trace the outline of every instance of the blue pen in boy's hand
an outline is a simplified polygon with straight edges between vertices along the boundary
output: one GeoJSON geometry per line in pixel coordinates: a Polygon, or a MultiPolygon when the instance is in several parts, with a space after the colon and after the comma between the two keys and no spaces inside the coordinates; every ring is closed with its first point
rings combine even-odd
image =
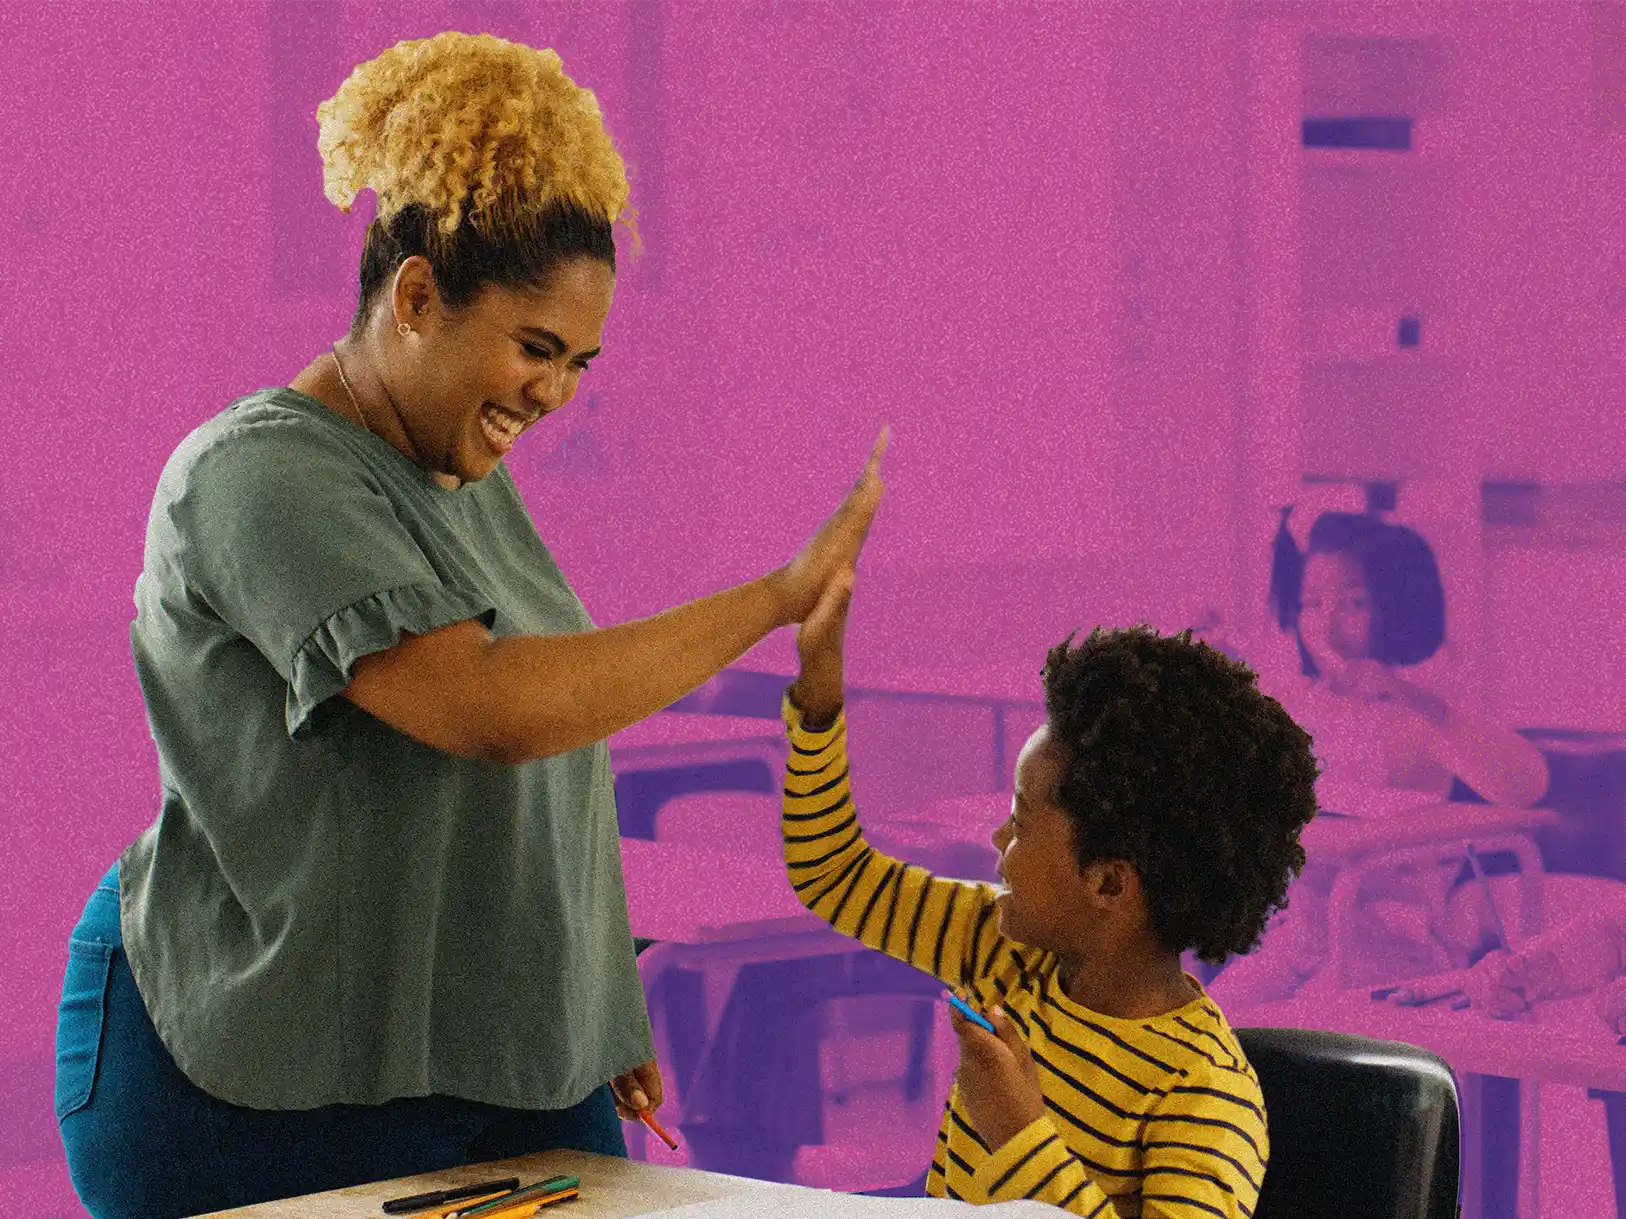
{"type": "Polygon", "coordinates": [[[995,1033],[995,1029],[989,1021],[958,996],[952,993],[947,993],[946,998],[951,1005],[968,1019],[991,1033],[995,1033]]]}

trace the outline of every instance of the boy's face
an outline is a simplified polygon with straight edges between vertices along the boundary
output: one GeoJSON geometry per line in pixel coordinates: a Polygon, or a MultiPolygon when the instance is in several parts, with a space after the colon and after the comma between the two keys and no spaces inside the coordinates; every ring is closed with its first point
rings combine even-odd
{"type": "Polygon", "coordinates": [[[1092,938],[1094,904],[1090,899],[1090,883],[1076,861],[1070,818],[1054,801],[1064,765],[1062,751],[1049,740],[1048,724],[1035,731],[1022,750],[1017,763],[1012,813],[992,834],[992,842],[1000,854],[999,871],[1007,890],[998,898],[999,931],[1007,937],[1032,946],[1062,952],[1092,938]]]}

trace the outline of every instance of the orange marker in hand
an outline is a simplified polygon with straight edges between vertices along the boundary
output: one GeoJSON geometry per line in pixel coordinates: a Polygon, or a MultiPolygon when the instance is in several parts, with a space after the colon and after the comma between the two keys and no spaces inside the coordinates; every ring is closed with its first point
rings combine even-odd
{"type": "Polygon", "coordinates": [[[677,1143],[659,1124],[655,1119],[651,1111],[647,1109],[638,1109],[637,1113],[640,1120],[667,1144],[670,1149],[677,1150],[677,1143]]]}

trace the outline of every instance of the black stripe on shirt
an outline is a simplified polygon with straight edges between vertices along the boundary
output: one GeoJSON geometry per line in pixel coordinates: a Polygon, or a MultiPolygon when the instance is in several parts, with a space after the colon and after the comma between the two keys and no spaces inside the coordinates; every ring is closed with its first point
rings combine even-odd
{"type": "Polygon", "coordinates": [[[986,1153],[992,1153],[990,1149],[983,1138],[961,1117],[959,1113],[951,1109],[951,1116],[952,1122],[956,1126],[978,1145],[986,1153]]]}
{"type": "Polygon", "coordinates": [[[919,929],[924,909],[931,891],[930,877],[928,873],[923,879],[918,902],[911,920],[905,955],[910,964],[914,964],[916,957],[916,948],[919,929]]]}
{"type": "MultiPolygon", "coordinates": [[[[1087,1019],[1068,1013],[1073,1020],[1117,1045],[1126,1051],[1171,1075],[1183,1076],[1187,1073],[1180,1068],[1159,1059],[1124,1040],[1109,1029],[1087,1019]]],[[[1059,1006],[1049,996],[1050,974],[1042,973],[1039,977],[1041,995],[1045,1001],[1053,1006],[1059,1006]]]]}
{"type": "Polygon", "coordinates": [[[1147,1116],[1147,1124],[1163,1122],[1179,1122],[1229,1130],[1237,1135],[1250,1146],[1263,1164],[1264,1158],[1252,1136],[1246,1131],[1232,1123],[1217,1119],[1181,1114],[1155,1113],[1147,1116]]]}
{"type": "MultiPolygon", "coordinates": [[[[858,853],[841,868],[831,883],[814,897],[804,903],[811,908],[829,894],[841,886],[853,871],[862,866],[872,851],[866,846],[865,850],[858,853]]],[[[818,884],[823,877],[812,877],[805,881],[793,884],[793,888],[799,893],[818,884]]]]}
{"type": "Polygon", "coordinates": [[[832,926],[837,926],[848,903],[853,898],[862,882],[864,873],[868,868],[868,864],[874,855],[873,849],[866,846],[863,853],[866,857],[865,868],[855,875],[853,879],[841,896],[828,918],[832,926]]]}
{"type": "Polygon", "coordinates": [[[961,892],[961,886],[950,884],[949,897],[944,916],[939,928],[933,956],[932,974],[940,979],[942,972],[942,959],[947,937],[954,920],[954,910],[961,892]]]}
{"type": "Polygon", "coordinates": [[[1165,1039],[1191,1052],[1218,1069],[1228,1069],[1226,1066],[1198,1046],[1157,1029],[1149,1024],[1142,1024],[1143,1030],[1165,1039]]]}
{"type": "Polygon", "coordinates": [[[1152,1200],[1178,1203],[1197,1208],[1218,1216],[1222,1219],[1229,1219],[1225,1212],[1209,1204],[1192,1199],[1177,1195],[1143,1194],[1142,1198],[1143,1202],[1152,1200]]]}
{"type": "Polygon", "coordinates": [[[844,767],[838,775],[824,783],[806,792],[797,792],[786,786],[783,792],[785,796],[795,798],[810,798],[827,792],[848,778],[850,773],[850,767],[844,767]]]}
{"type": "Polygon", "coordinates": [[[795,822],[803,822],[815,820],[829,816],[850,803],[850,793],[844,793],[841,798],[831,805],[807,812],[783,812],[781,817],[785,820],[795,822]]]}
{"type": "Polygon", "coordinates": [[[1049,1184],[1068,1163],[1065,1159],[1056,1164],[1048,1173],[1026,1192],[1026,1197],[1033,1198],[1049,1184]]]}
{"type": "MultiPolygon", "coordinates": [[[[1138,1140],[1132,1137],[1125,1139],[1106,1134],[1093,1127],[1075,1112],[1062,1107],[1059,1102],[1053,1102],[1046,1096],[1045,1104],[1075,1127],[1096,1140],[1109,1146],[1124,1148],[1132,1148],[1138,1146],[1138,1140]]],[[[1110,1172],[1114,1175],[1143,1175],[1139,1171],[1132,1173],[1127,1170],[1121,1171],[1091,1162],[1091,1166],[1110,1172]]]]}
{"type": "Polygon", "coordinates": [[[890,942],[895,918],[900,901],[904,881],[909,869],[909,864],[903,864],[896,869],[893,882],[893,890],[888,902],[888,910],[882,932],[881,943],[883,951],[890,942]]]}
{"type": "Polygon", "coordinates": [[[1240,1065],[1239,1060],[1229,1045],[1212,1032],[1192,1024],[1179,1015],[1173,1019],[1185,1029],[1202,1037],[1206,1037],[1213,1041],[1218,1048],[1225,1053],[1231,1067],[1236,1070],[1240,1065]]]}
{"type": "Polygon", "coordinates": [[[1162,1091],[1141,1083],[1122,1073],[1105,1060],[1084,1047],[1056,1034],[1035,1011],[1030,1017],[1044,1032],[1048,1040],[1110,1075],[1133,1090],[1143,1095],[1164,1095],[1162,1091]]]}
{"type": "Polygon", "coordinates": [[[1178,1085],[1169,1089],[1169,1093],[1198,1094],[1211,1096],[1229,1101],[1248,1110],[1264,1121],[1265,1113],[1250,1100],[1218,1089],[1194,1085],[1178,1085]]]}
{"type": "Polygon", "coordinates": [[[997,950],[998,938],[996,934],[989,953],[989,959],[980,970],[976,963],[977,946],[982,934],[995,910],[994,904],[990,902],[983,905],[971,931],[963,964],[964,973],[968,979],[980,977],[990,972],[993,954],[997,950]]]}
{"type": "Polygon", "coordinates": [[[974,1171],[970,1165],[950,1146],[946,1148],[946,1153],[949,1159],[965,1173],[969,1177],[974,1176],[974,1171]]]}
{"type": "Polygon", "coordinates": [[[1206,1173],[1171,1165],[1152,1167],[1146,1172],[1147,1177],[1163,1174],[1174,1174],[1208,1182],[1215,1185],[1228,1194],[1235,1196],[1234,1187],[1228,1182],[1221,1178],[1206,1173]]]}
{"type": "Polygon", "coordinates": [[[1249,1169],[1224,1152],[1212,1147],[1175,1141],[1159,1140],[1149,1140],[1143,1144],[1144,1149],[1161,1148],[1186,1150],[1200,1153],[1223,1160],[1236,1169],[1238,1173],[1256,1193],[1261,1186],[1254,1180],[1249,1169]]]}
{"type": "Polygon", "coordinates": [[[797,744],[793,741],[790,748],[794,754],[804,757],[816,757],[824,753],[835,742],[828,742],[816,749],[808,749],[797,744]]]}
{"type": "Polygon", "coordinates": [[[1119,1118],[1137,1121],[1143,1116],[1140,1112],[1125,1109],[1112,1102],[1071,1074],[1039,1054],[1032,1054],[1036,1062],[1048,1070],[1051,1074],[1067,1083],[1079,1093],[1094,1102],[1100,1107],[1119,1118]]]}
{"type": "Polygon", "coordinates": [[[861,828],[854,823],[851,834],[844,842],[822,855],[812,860],[790,862],[788,866],[792,871],[804,871],[816,868],[837,857],[862,838],[861,828]]]}
{"type": "Polygon", "coordinates": [[[1037,1154],[1055,1140],[1054,1134],[1047,1136],[1022,1155],[990,1186],[987,1192],[991,1195],[996,1193],[1037,1154]]]}
{"type": "MultiPolygon", "coordinates": [[[[901,869],[899,864],[892,862],[886,866],[883,877],[867,901],[854,933],[854,938],[863,941],[865,931],[882,895],[892,884],[901,869]]],[[[883,951],[885,942],[883,938],[882,943],[883,951]]]]}
{"type": "Polygon", "coordinates": [[[856,823],[855,813],[849,812],[848,816],[835,825],[823,830],[808,835],[784,835],[783,840],[788,843],[804,843],[813,842],[843,832],[856,823]]]}

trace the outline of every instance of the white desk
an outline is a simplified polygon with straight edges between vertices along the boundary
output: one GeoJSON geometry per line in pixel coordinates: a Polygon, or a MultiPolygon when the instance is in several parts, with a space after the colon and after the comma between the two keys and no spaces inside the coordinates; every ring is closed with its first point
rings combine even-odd
{"type": "MultiPolygon", "coordinates": [[[[685,1204],[748,1195],[762,1197],[762,1214],[793,1214],[797,1197],[815,1196],[819,1191],[685,1168],[664,1167],[572,1150],[556,1150],[494,1163],[460,1167],[214,1213],[215,1219],[378,1219],[382,1200],[518,1175],[523,1183],[563,1174],[579,1176],[581,1193],[556,1211],[573,1219],[629,1219],[685,1204]]],[[[550,1217],[557,1212],[549,1207],[538,1213],[550,1217]]]]}

